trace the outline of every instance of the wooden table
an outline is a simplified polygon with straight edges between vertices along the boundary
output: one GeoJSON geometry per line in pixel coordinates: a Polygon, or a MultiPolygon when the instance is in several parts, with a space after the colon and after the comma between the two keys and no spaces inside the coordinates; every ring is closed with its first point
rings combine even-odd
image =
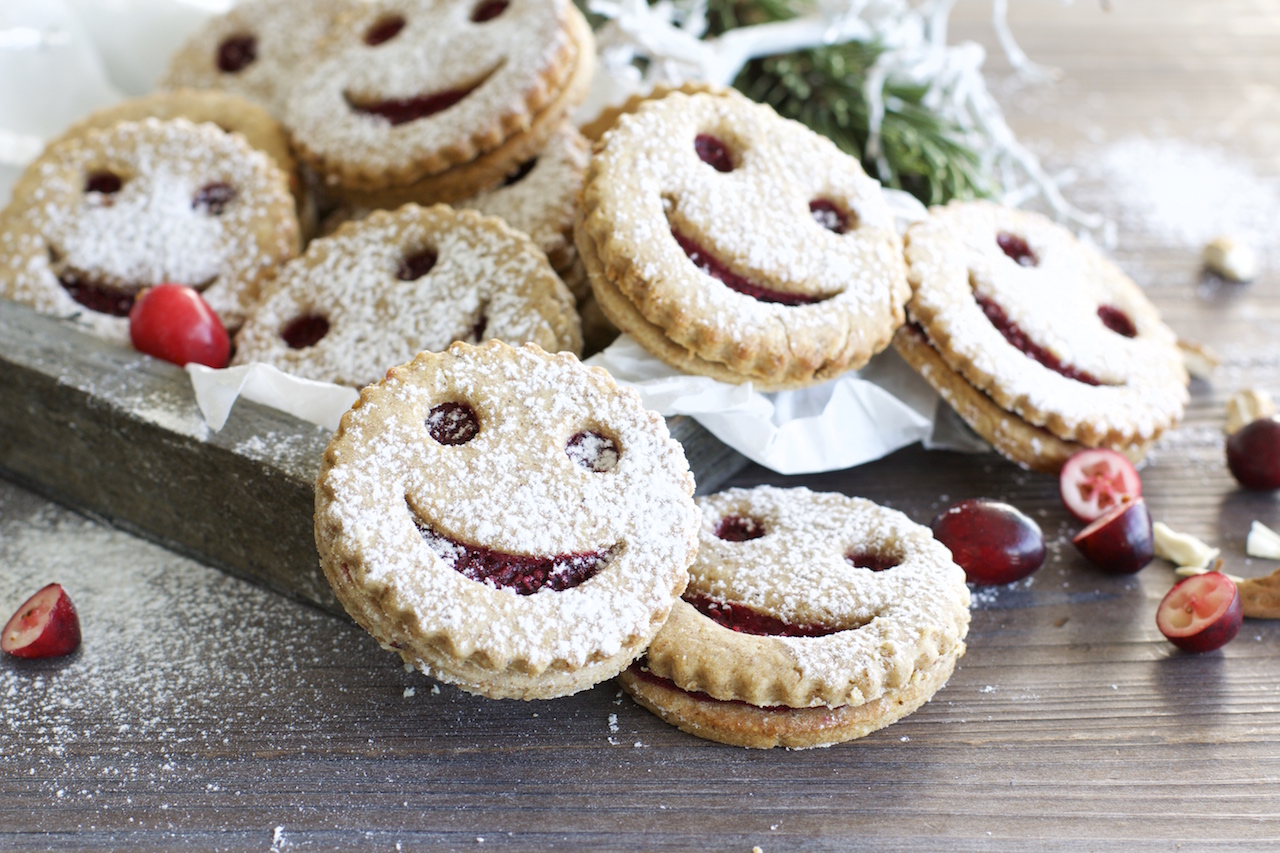
{"type": "MultiPolygon", "coordinates": [[[[27,592],[56,577],[75,592],[87,636],[83,651],[61,663],[0,662],[0,849],[412,849],[915,850],[1263,850],[1280,845],[1280,623],[1248,621],[1238,639],[1216,654],[1184,656],[1161,638],[1152,616],[1174,573],[1159,561],[1132,578],[1104,577],[1075,554],[1054,479],[1021,471],[994,456],[928,453],[916,447],[852,471],[792,479],[749,468],[734,482],[800,485],[869,496],[925,522],[947,501],[982,494],[1006,498],[1039,519],[1050,542],[1050,559],[1029,581],[977,595],[968,652],[950,683],[918,713],[859,742],[823,750],[755,752],[709,744],[667,727],[606,684],[569,699],[529,703],[480,700],[407,672],[354,625],[274,595],[56,506],[0,481],[0,611],[8,613],[27,592]]],[[[1143,474],[1154,516],[1223,548],[1230,572],[1263,575],[1275,564],[1244,558],[1243,542],[1251,519],[1280,525],[1276,496],[1239,491],[1223,466],[1220,427],[1224,400],[1236,388],[1255,384],[1280,393],[1280,282],[1270,269],[1251,286],[1228,285],[1200,277],[1197,245],[1140,227],[1126,204],[1089,175],[1109,148],[1131,134],[1224,152],[1274,198],[1280,169],[1280,3],[1112,0],[1113,10],[1028,1],[1013,4],[1013,29],[1031,56],[1066,73],[1058,87],[1001,89],[1012,125],[1054,168],[1075,164],[1085,176],[1070,192],[1119,220],[1117,260],[1145,285],[1178,333],[1213,344],[1227,357],[1212,383],[1195,382],[1185,425],[1162,442],[1143,474]]],[[[985,3],[962,3],[951,33],[990,42],[985,3]]],[[[1006,64],[994,49],[989,64],[998,77],[1006,64]]],[[[1273,239],[1263,257],[1280,262],[1273,239]]]]}

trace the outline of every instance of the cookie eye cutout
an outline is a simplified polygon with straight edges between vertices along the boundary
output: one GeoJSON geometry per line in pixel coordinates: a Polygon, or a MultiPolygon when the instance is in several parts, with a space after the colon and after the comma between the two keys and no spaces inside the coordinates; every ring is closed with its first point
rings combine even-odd
{"type": "Polygon", "coordinates": [[[456,446],[465,444],[477,436],[480,427],[477,415],[470,405],[459,402],[446,402],[430,408],[425,424],[429,434],[437,443],[447,446],[456,446]]]}
{"type": "Polygon", "coordinates": [[[620,451],[616,442],[611,438],[599,432],[593,431],[580,431],[572,436],[567,442],[565,451],[569,458],[578,466],[596,473],[604,473],[615,469],[620,459],[620,451]]]}
{"type": "Polygon", "coordinates": [[[1127,338],[1134,338],[1137,334],[1136,326],[1128,315],[1114,306],[1102,305],[1097,310],[1098,317],[1106,327],[1117,334],[1127,338]]]}
{"type": "Polygon", "coordinates": [[[377,46],[389,41],[399,34],[406,24],[405,17],[398,15],[382,17],[368,29],[364,36],[364,43],[369,46],[377,46]]]}
{"type": "Polygon", "coordinates": [[[473,23],[483,23],[494,19],[501,15],[509,6],[508,0],[484,0],[473,9],[470,19],[473,23]]]}
{"type": "Polygon", "coordinates": [[[201,187],[193,198],[192,209],[214,216],[219,216],[223,214],[230,203],[235,199],[237,194],[234,188],[224,182],[213,182],[201,187]]]}
{"type": "Polygon", "coordinates": [[[448,109],[461,101],[487,81],[503,65],[500,63],[468,86],[399,99],[387,99],[372,101],[361,101],[352,97],[349,93],[344,96],[350,108],[359,113],[378,116],[389,122],[392,126],[396,126],[434,115],[448,109]]]}
{"type": "Polygon", "coordinates": [[[818,624],[793,624],[738,603],[721,601],[702,594],[695,593],[683,595],[683,600],[691,605],[700,613],[725,628],[740,633],[762,636],[811,637],[826,636],[845,629],[818,624]]]}
{"type": "Polygon", "coordinates": [[[897,556],[863,551],[856,551],[844,554],[844,559],[854,567],[868,569],[874,572],[879,572],[891,569],[901,564],[901,560],[897,556]]]}
{"type": "Polygon", "coordinates": [[[1028,267],[1035,267],[1039,265],[1039,260],[1024,238],[1005,232],[999,232],[996,237],[997,244],[1004,254],[1021,266],[1028,267]]]}
{"type": "Polygon", "coordinates": [[[99,170],[89,174],[86,178],[84,192],[89,193],[96,193],[106,196],[112,195],[120,191],[123,186],[124,180],[117,174],[108,170],[99,170]]]}
{"type": "Polygon", "coordinates": [[[217,51],[216,64],[221,72],[232,74],[239,72],[257,60],[257,37],[249,34],[240,34],[227,37],[220,43],[217,51]]]}
{"type": "Polygon", "coordinates": [[[822,227],[838,235],[843,235],[849,230],[851,218],[856,228],[856,217],[841,210],[833,201],[823,198],[813,199],[809,204],[809,210],[815,222],[822,227]]]}
{"type": "Polygon", "coordinates": [[[280,332],[281,337],[291,349],[305,349],[313,346],[326,336],[330,328],[329,320],[322,315],[308,314],[297,317],[288,323],[280,332]]]}
{"type": "Polygon", "coordinates": [[[672,227],[671,233],[676,242],[698,269],[737,292],[762,302],[790,306],[812,304],[824,301],[830,297],[807,294],[783,292],[763,287],[733,272],[704,248],[672,227]]]}
{"type": "Polygon", "coordinates": [[[694,140],[694,147],[697,157],[720,172],[725,173],[731,172],[735,167],[731,154],[726,144],[718,138],[709,134],[697,134],[694,140]]]}
{"type": "Polygon", "coordinates": [[[502,187],[508,187],[520,182],[536,167],[539,158],[535,157],[523,163],[514,171],[505,178],[501,184],[502,187]]]}
{"type": "Polygon", "coordinates": [[[739,542],[762,538],[767,532],[764,524],[760,520],[749,517],[732,515],[723,517],[717,525],[714,532],[718,539],[731,542],[739,542]]]}
{"type": "Polygon", "coordinates": [[[414,281],[426,275],[435,265],[438,259],[438,255],[433,249],[425,249],[406,255],[401,261],[397,269],[396,277],[403,281],[414,281]]]}

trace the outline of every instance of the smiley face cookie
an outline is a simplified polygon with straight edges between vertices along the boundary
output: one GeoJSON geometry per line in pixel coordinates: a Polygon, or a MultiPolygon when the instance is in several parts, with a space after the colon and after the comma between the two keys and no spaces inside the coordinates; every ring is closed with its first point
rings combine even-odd
{"type": "Polygon", "coordinates": [[[915,294],[908,311],[917,328],[898,333],[897,348],[968,422],[1006,456],[1028,467],[1055,472],[1074,449],[1105,445],[1138,459],[1158,436],[1179,421],[1188,398],[1187,377],[1174,335],[1139,288],[1114,265],[1046,217],[985,202],[951,203],[908,231],[906,252],[915,294]]]}
{"type": "Polygon", "coordinates": [[[298,224],[284,175],[266,155],[253,149],[241,138],[207,124],[149,119],[123,123],[54,144],[29,166],[16,185],[0,231],[0,294],[31,305],[41,312],[71,318],[95,333],[123,342],[128,342],[128,314],[137,293],[144,288],[171,281],[196,287],[231,332],[238,328],[265,281],[298,252],[298,224]]]}
{"type": "Polygon", "coordinates": [[[694,483],[680,446],[667,433],[665,422],[599,369],[586,367],[570,354],[549,355],[531,344],[517,349],[494,340],[480,347],[456,343],[443,353],[422,354],[364,391],[327,448],[316,487],[316,538],[323,570],[349,613],[385,646],[425,673],[489,698],[549,698],[579,691],[617,674],[644,650],[684,588],[696,546],[699,515],[691,497],[694,483]]]}
{"type": "Polygon", "coordinates": [[[824,381],[861,365],[886,345],[903,318],[903,306],[909,294],[899,239],[875,181],[828,140],[743,97],[673,92],[622,117],[597,147],[588,168],[575,238],[599,305],[610,320],[659,358],[682,370],[732,382],[751,381],[765,390],[799,387],[824,381]]]}
{"type": "Polygon", "coordinates": [[[927,528],[867,500],[836,494],[762,486],[751,490],[734,489],[698,500],[702,513],[699,549],[684,596],[647,651],[646,660],[633,665],[619,679],[636,701],[686,732],[724,743],[755,748],[824,746],[860,737],[892,723],[923,705],[947,681],[963,651],[969,620],[969,595],[963,572],[927,528]]]}
{"type": "Polygon", "coordinates": [[[349,202],[370,207],[391,207],[407,201],[455,201],[494,186],[538,152],[571,109],[585,97],[595,58],[590,28],[569,0],[476,0],[470,4],[435,0],[371,0],[342,20],[316,60],[308,64],[290,93],[284,119],[301,158],[329,181],[334,191],[349,202]]]}
{"type": "Polygon", "coordinates": [[[268,297],[253,311],[238,335],[235,363],[266,362],[301,377],[359,387],[378,381],[389,367],[409,361],[420,351],[439,352],[458,339],[475,343],[496,338],[514,344],[532,342],[549,351],[580,352],[582,341],[572,296],[527,236],[515,231],[498,219],[439,205],[429,208],[407,205],[394,212],[377,211],[364,220],[346,224],[332,236],[313,241],[302,256],[283,267],[268,297]]]}

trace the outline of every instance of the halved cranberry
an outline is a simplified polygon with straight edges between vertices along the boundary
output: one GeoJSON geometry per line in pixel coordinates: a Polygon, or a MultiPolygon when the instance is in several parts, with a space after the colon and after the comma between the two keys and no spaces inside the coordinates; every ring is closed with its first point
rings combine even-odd
{"type": "Polygon", "coordinates": [[[77,611],[63,587],[56,583],[49,583],[22,604],[5,625],[0,635],[0,650],[18,657],[34,659],[62,656],[69,654],[79,647],[82,637],[77,611]]]}
{"type": "Polygon", "coordinates": [[[403,258],[397,270],[397,278],[404,281],[411,281],[416,280],[427,274],[434,266],[438,259],[437,253],[430,249],[425,249],[403,258]]]}
{"type": "Polygon", "coordinates": [[[470,579],[500,588],[509,588],[521,595],[531,595],[544,589],[563,591],[580,585],[593,577],[607,565],[612,554],[611,549],[546,557],[506,553],[452,539],[434,530],[410,511],[414,522],[422,536],[437,554],[456,571],[470,579]]]}
{"type": "Polygon", "coordinates": [[[697,134],[694,143],[695,152],[700,159],[722,173],[730,172],[735,168],[728,147],[717,137],[707,134],[697,134]]]}
{"type": "Polygon", "coordinates": [[[822,302],[829,297],[777,291],[760,286],[735,273],[695,242],[673,229],[672,236],[693,263],[703,272],[721,282],[734,291],[766,303],[780,304],[792,306],[822,302]]]}
{"type": "Polygon", "coordinates": [[[452,446],[466,444],[478,434],[479,424],[476,414],[468,404],[457,402],[449,402],[434,406],[429,412],[426,421],[428,432],[434,440],[443,445],[452,446]]]}
{"type": "Polygon", "coordinates": [[[1116,333],[1128,338],[1134,338],[1137,334],[1137,329],[1129,316],[1119,309],[1112,306],[1104,305],[1098,308],[1097,313],[1100,319],[1107,328],[1116,333]]]}
{"type": "Polygon", "coordinates": [[[508,0],[487,0],[476,6],[471,15],[471,21],[475,23],[482,23],[493,19],[501,15],[507,8],[509,4],[508,0]]]}
{"type": "Polygon", "coordinates": [[[252,35],[234,35],[223,40],[218,47],[217,56],[217,65],[220,71],[227,73],[236,73],[242,70],[256,60],[257,38],[252,35]]]}
{"type": "Polygon", "coordinates": [[[124,317],[128,316],[135,302],[136,294],[121,289],[82,279],[79,275],[73,272],[66,272],[58,276],[59,283],[77,303],[92,311],[117,317],[124,317]]]}
{"type": "Polygon", "coordinates": [[[607,472],[615,468],[619,460],[619,449],[617,443],[611,438],[596,431],[580,431],[570,438],[566,446],[566,453],[574,463],[588,470],[599,473],[607,472]]]}
{"type": "Polygon", "coordinates": [[[1102,385],[1101,381],[1087,372],[1063,363],[1059,358],[1043,347],[1032,341],[1020,327],[1008,317],[1003,308],[986,296],[975,292],[974,298],[992,324],[1012,346],[1041,364],[1067,378],[1093,386],[1102,385]]]}
{"type": "Polygon", "coordinates": [[[865,568],[877,572],[893,568],[900,564],[900,560],[894,556],[863,552],[845,554],[845,560],[849,562],[856,567],[865,568]]]}
{"type": "Polygon", "coordinates": [[[1000,249],[1010,258],[1020,265],[1026,267],[1033,267],[1038,265],[1039,260],[1023,237],[1004,232],[997,233],[996,241],[1000,249]]]}
{"type": "Polygon", "coordinates": [[[192,209],[201,210],[209,215],[218,216],[222,214],[230,203],[236,196],[236,191],[228,184],[224,182],[212,182],[202,187],[193,198],[192,209]]]}
{"type": "Polygon", "coordinates": [[[1139,497],[1115,506],[1096,519],[1073,538],[1073,543],[1089,561],[1110,574],[1133,574],[1149,564],[1154,556],[1154,543],[1153,524],[1144,499],[1139,497]]]}
{"type": "Polygon", "coordinates": [[[304,349],[313,346],[326,336],[330,328],[329,321],[324,316],[309,314],[294,318],[281,332],[281,337],[291,349],[304,349]]]}
{"type": "Polygon", "coordinates": [[[1156,610],[1157,627],[1172,643],[1185,651],[1199,653],[1215,650],[1233,639],[1242,627],[1243,603],[1236,584],[1223,574],[1213,571],[1181,580],[1168,592],[1156,610]]]}
{"type": "Polygon", "coordinates": [[[123,187],[123,179],[112,171],[102,170],[91,173],[87,178],[84,191],[108,195],[118,192],[123,187]]]}
{"type": "Polygon", "coordinates": [[[773,616],[759,612],[743,604],[718,600],[702,594],[694,593],[683,596],[683,600],[716,623],[735,632],[763,636],[814,637],[827,636],[842,629],[818,624],[793,624],[773,616]]]}
{"type": "Polygon", "coordinates": [[[390,40],[400,33],[406,23],[405,17],[398,15],[383,17],[367,30],[364,37],[364,42],[370,46],[380,45],[390,40]]]}
{"type": "Polygon", "coordinates": [[[535,157],[523,163],[503,180],[501,186],[505,187],[513,185],[524,179],[531,172],[538,162],[538,158],[535,157]]]}
{"type": "Polygon", "coordinates": [[[733,515],[722,518],[715,529],[715,535],[722,540],[734,542],[748,541],[762,537],[766,534],[765,525],[760,521],[753,518],[733,515]]]}
{"type": "Polygon", "coordinates": [[[809,209],[814,220],[822,227],[837,234],[845,234],[848,228],[849,218],[835,203],[825,199],[815,199],[809,203],[809,209]]]}

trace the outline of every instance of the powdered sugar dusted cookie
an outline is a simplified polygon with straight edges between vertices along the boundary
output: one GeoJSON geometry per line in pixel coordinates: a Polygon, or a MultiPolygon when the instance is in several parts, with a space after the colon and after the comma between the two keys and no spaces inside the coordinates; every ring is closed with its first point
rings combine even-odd
{"type": "MultiPolygon", "coordinates": [[[[907,257],[915,293],[908,311],[948,368],[991,399],[1001,409],[1068,442],[1127,450],[1144,447],[1180,420],[1187,398],[1187,377],[1173,334],[1141,291],[1125,274],[1060,226],[1039,215],[983,202],[951,203],[908,231],[907,257]]],[[[945,374],[933,370],[924,376],[937,386],[945,374]]],[[[1015,460],[1039,468],[1036,458],[1015,460]]]]}
{"type": "Polygon", "coordinates": [[[603,369],[585,367],[570,354],[549,355],[532,345],[516,349],[497,341],[478,347],[457,343],[444,353],[421,355],[362,392],[326,451],[316,488],[316,539],[324,571],[349,613],[382,643],[425,673],[491,698],[547,698],[576,692],[617,674],[643,651],[684,588],[696,545],[698,513],[691,498],[694,483],[680,446],[668,436],[663,418],[642,408],[636,395],[618,387],[603,369]]]}
{"type": "Polygon", "coordinates": [[[270,295],[254,310],[238,336],[235,363],[266,362],[302,377],[358,387],[375,382],[392,366],[409,360],[420,351],[440,352],[456,341],[478,342],[497,338],[514,344],[532,342],[549,351],[581,352],[582,338],[571,295],[530,239],[495,218],[439,205],[429,208],[407,205],[394,212],[376,211],[364,220],[346,224],[332,236],[312,241],[304,255],[284,267],[270,295]]]}
{"type": "Polygon", "coordinates": [[[621,678],[622,684],[641,704],[687,732],[716,741],[750,747],[807,747],[827,745],[859,737],[893,722],[924,704],[946,682],[963,651],[969,620],[969,595],[963,572],[927,528],[867,500],[835,494],[762,486],[751,490],[733,489],[698,501],[702,511],[699,552],[690,570],[689,586],[647,652],[647,661],[635,664],[621,678]]]}
{"type": "Polygon", "coordinates": [[[682,370],[735,382],[752,381],[764,389],[798,387],[823,381],[864,363],[887,344],[901,321],[908,290],[899,239],[875,181],[828,140],[740,96],[671,93],[621,117],[597,147],[589,164],[575,239],[603,313],[655,355],[682,370]]]}
{"type": "Polygon", "coordinates": [[[226,13],[212,18],[186,42],[174,56],[160,85],[164,88],[220,89],[243,96],[262,104],[278,118],[282,116],[284,104],[299,72],[328,36],[335,22],[343,13],[359,6],[359,0],[243,0],[226,13]]]}
{"type": "Polygon", "coordinates": [[[97,334],[128,342],[128,313],[139,290],[165,282],[183,283],[199,290],[230,331],[238,328],[267,278],[298,252],[298,224],[284,175],[266,155],[253,149],[241,138],[207,124],[149,119],[91,131],[55,144],[30,165],[16,185],[0,236],[0,293],[49,314],[74,318],[97,334]]]}
{"type": "Polygon", "coordinates": [[[369,0],[342,21],[316,61],[308,64],[290,95],[284,119],[302,159],[328,179],[349,201],[371,207],[387,207],[406,201],[454,201],[496,184],[536,154],[570,109],[584,97],[595,55],[589,28],[569,0],[478,0],[472,4],[433,0],[369,0]]]}

